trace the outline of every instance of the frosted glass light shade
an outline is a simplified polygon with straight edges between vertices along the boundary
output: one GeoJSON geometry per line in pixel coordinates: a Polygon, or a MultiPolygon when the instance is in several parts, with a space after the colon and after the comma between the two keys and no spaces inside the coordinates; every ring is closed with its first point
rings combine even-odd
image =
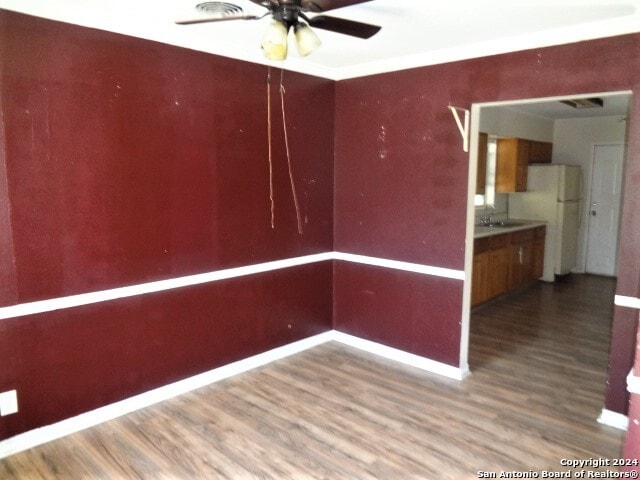
{"type": "Polygon", "coordinates": [[[295,33],[296,43],[298,51],[301,56],[307,56],[315,50],[321,45],[321,41],[309,26],[303,23],[300,23],[295,26],[295,33]]]}
{"type": "Polygon", "coordinates": [[[283,22],[275,21],[271,23],[266,32],[261,43],[265,56],[271,60],[284,60],[287,56],[287,40],[288,30],[286,26],[283,22]]]}

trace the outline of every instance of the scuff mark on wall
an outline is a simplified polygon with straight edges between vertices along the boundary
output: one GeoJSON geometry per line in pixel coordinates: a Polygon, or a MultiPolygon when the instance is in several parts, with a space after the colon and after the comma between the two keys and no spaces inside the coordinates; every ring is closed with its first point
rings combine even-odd
{"type": "Polygon", "coordinates": [[[383,125],[381,125],[380,130],[377,137],[378,139],[378,143],[380,147],[378,151],[378,158],[383,161],[387,156],[388,151],[385,147],[387,139],[387,128],[383,125]]]}

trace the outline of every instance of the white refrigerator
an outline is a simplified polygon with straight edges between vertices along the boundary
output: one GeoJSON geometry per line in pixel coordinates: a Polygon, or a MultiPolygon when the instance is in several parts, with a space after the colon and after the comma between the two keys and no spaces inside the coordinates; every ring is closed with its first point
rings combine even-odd
{"type": "Polygon", "coordinates": [[[516,219],[539,220],[547,222],[543,280],[553,282],[556,275],[565,275],[576,267],[578,243],[578,233],[581,221],[581,205],[583,180],[581,167],[564,165],[530,165],[528,169],[527,191],[509,195],[509,217],[516,219]]]}

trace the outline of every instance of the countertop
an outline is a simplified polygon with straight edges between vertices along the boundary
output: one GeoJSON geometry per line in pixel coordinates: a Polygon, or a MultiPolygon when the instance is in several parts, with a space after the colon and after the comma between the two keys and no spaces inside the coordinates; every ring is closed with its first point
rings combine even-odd
{"type": "Polygon", "coordinates": [[[474,238],[480,238],[523,230],[534,228],[540,226],[545,226],[546,222],[537,220],[511,219],[506,220],[510,222],[518,223],[518,225],[501,227],[493,226],[491,227],[478,225],[474,226],[474,238]]]}

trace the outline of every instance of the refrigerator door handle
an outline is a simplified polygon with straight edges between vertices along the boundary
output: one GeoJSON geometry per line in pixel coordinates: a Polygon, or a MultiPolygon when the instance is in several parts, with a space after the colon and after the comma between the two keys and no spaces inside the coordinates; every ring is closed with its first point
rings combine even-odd
{"type": "MultiPolygon", "coordinates": [[[[584,174],[582,169],[580,169],[578,177],[579,181],[578,201],[582,201],[584,197],[584,174]]],[[[582,225],[583,208],[581,204],[578,210],[578,230],[580,230],[582,225]]]]}

